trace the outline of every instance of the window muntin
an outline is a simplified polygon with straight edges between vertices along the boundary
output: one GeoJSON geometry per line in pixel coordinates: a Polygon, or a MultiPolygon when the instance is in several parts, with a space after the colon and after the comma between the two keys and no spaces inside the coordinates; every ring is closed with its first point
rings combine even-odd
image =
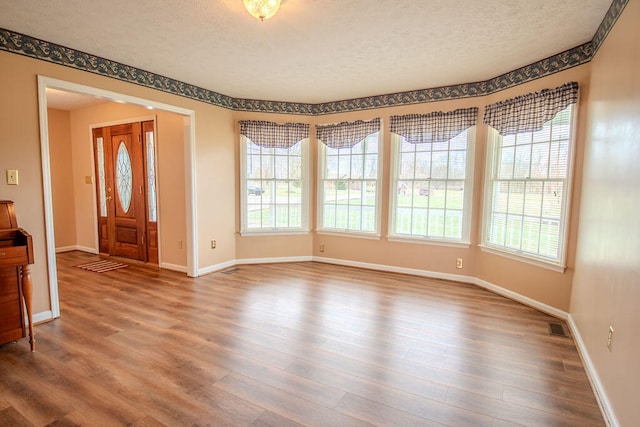
{"type": "Polygon", "coordinates": [[[351,147],[343,148],[331,148],[319,142],[320,159],[319,200],[318,230],[325,231],[356,233],[378,235],[379,231],[380,145],[380,132],[376,132],[367,136],[361,141],[351,147]]]}
{"type": "Polygon", "coordinates": [[[571,164],[571,151],[574,110],[574,103],[559,112],[538,131],[502,136],[490,127],[488,177],[485,188],[486,200],[483,244],[488,247],[549,263],[563,266],[565,261],[566,234],[571,164]]]}
{"type": "Polygon", "coordinates": [[[270,148],[255,144],[245,136],[241,136],[242,148],[242,167],[243,173],[242,186],[242,231],[247,233],[254,232],[282,233],[308,231],[308,206],[307,152],[308,138],[301,140],[287,148],[270,148]]]}
{"type": "Polygon", "coordinates": [[[467,129],[447,141],[431,143],[410,143],[403,137],[393,134],[393,162],[391,192],[390,237],[411,238],[463,243],[469,243],[472,184],[473,148],[474,129],[467,129]]]}

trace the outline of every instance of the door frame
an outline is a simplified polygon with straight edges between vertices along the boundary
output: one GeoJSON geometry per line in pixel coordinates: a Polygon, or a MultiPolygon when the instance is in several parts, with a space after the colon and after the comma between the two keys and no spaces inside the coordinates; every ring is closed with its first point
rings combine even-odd
{"type": "MultiPolygon", "coordinates": [[[[47,88],[56,89],[84,94],[105,99],[109,101],[130,104],[177,114],[183,116],[184,128],[185,193],[186,203],[186,223],[187,275],[191,277],[198,277],[198,234],[196,194],[195,133],[195,111],[181,107],[79,84],[44,76],[38,74],[38,94],[41,152],[45,223],[45,239],[47,258],[48,276],[51,312],[51,318],[60,317],[54,229],[51,174],[48,129],[47,96],[46,92],[47,88]]],[[[159,253],[159,266],[163,267],[162,260],[159,253]]],[[[94,210],[98,208],[94,200],[94,210]]],[[[159,250],[162,245],[159,241],[159,250]]],[[[48,320],[44,318],[35,320],[48,320]]]]}

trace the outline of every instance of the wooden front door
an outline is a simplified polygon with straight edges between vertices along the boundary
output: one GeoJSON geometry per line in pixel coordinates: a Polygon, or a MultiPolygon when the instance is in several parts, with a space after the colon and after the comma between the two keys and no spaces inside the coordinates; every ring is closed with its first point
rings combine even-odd
{"type": "Polygon", "coordinates": [[[155,193],[154,152],[153,121],[149,122],[137,122],[93,129],[93,139],[97,189],[99,249],[101,253],[157,263],[157,246],[155,208],[155,193]],[[152,210],[149,203],[153,203],[152,210]]]}

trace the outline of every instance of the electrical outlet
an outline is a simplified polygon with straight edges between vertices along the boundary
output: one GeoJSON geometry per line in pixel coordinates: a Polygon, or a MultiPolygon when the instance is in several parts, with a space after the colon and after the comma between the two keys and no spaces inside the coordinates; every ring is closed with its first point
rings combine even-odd
{"type": "Polygon", "coordinates": [[[324,244],[320,244],[319,247],[319,251],[320,253],[324,253],[325,249],[325,245],[324,244]]]}
{"type": "Polygon", "coordinates": [[[608,337],[607,342],[607,346],[610,352],[612,352],[613,342],[614,332],[615,332],[613,327],[611,326],[609,326],[608,337]]]}
{"type": "Polygon", "coordinates": [[[463,267],[463,259],[461,258],[457,258],[456,261],[456,268],[458,269],[462,269],[463,267]]]}
{"type": "Polygon", "coordinates": [[[7,184],[10,185],[18,185],[18,170],[8,170],[6,171],[7,177],[7,184]]]}
{"type": "Polygon", "coordinates": [[[211,240],[211,249],[215,249],[216,247],[216,240],[211,240]]]}

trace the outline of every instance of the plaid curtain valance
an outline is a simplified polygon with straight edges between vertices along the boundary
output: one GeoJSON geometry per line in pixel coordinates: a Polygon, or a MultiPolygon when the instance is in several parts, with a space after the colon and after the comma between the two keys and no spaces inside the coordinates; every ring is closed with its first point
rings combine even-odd
{"type": "Polygon", "coordinates": [[[309,137],[310,132],[310,128],[309,124],[299,123],[287,123],[281,124],[265,121],[257,121],[247,120],[245,121],[240,121],[240,134],[248,138],[256,145],[266,148],[276,148],[287,149],[291,147],[301,140],[309,137]]]}
{"type": "Polygon", "coordinates": [[[570,82],[554,89],[546,89],[513,98],[489,105],[485,108],[484,123],[496,129],[502,136],[511,135],[522,132],[534,132],[543,128],[544,124],[570,105],[577,102],[579,86],[577,82],[570,82]]]}
{"type": "Polygon", "coordinates": [[[478,108],[459,109],[449,112],[435,112],[427,114],[412,114],[400,116],[390,116],[390,131],[403,137],[408,142],[413,144],[428,143],[436,143],[448,141],[467,129],[477,124],[478,109],[478,108]]]}
{"type": "Polygon", "coordinates": [[[335,149],[350,148],[366,138],[370,134],[380,131],[381,125],[381,118],[376,118],[369,121],[364,121],[360,120],[352,122],[343,122],[335,124],[319,125],[316,126],[316,138],[321,141],[327,146],[335,149]]]}

